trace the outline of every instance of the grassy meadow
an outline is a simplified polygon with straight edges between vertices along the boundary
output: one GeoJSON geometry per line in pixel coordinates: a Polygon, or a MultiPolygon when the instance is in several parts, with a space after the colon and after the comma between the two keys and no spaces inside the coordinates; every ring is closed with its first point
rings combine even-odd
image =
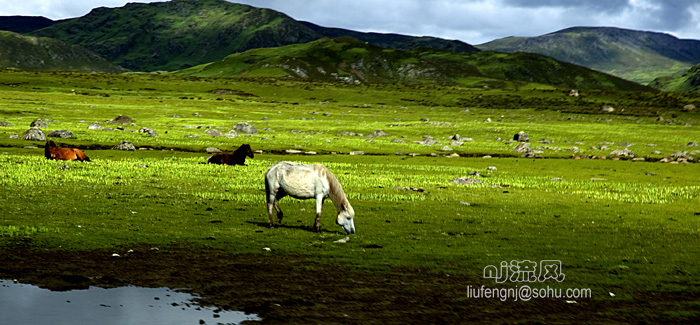
{"type": "MultiPolygon", "coordinates": [[[[630,301],[641,292],[699,293],[700,254],[700,170],[695,163],[666,164],[656,161],[681,150],[700,157],[688,143],[700,141],[700,115],[680,109],[687,104],[700,105],[700,97],[688,94],[582,91],[580,97],[568,97],[568,90],[533,84],[504,88],[475,88],[417,85],[345,85],[266,79],[213,79],[144,74],[94,74],[29,72],[3,69],[0,73],[0,119],[13,125],[0,127],[0,246],[56,250],[92,250],[144,243],[158,247],[185,244],[203,248],[218,248],[241,254],[303,254],[323,263],[340,263],[358,272],[384,272],[396,267],[419,268],[433,274],[468,274],[489,287],[497,284],[481,275],[485,266],[513,260],[561,260],[566,281],[546,284],[566,288],[591,288],[595,300],[630,301]],[[312,231],[315,202],[283,198],[280,205],[286,216],[281,227],[268,230],[262,173],[279,159],[324,164],[339,178],[356,213],[356,232],[346,244],[333,242],[346,236],[334,222],[335,210],[329,201],[324,206],[321,234],[312,231]],[[76,139],[52,138],[61,146],[82,147],[92,162],[47,161],[43,156],[43,143],[9,138],[12,134],[22,135],[34,119],[53,119],[43,131],[71,130],[76,139]],[[230,151],[247,142],[259,153],[244,166],[206,165],[207,146],[230,151]],[[230,131],[237,122],[249,122],[260,133],[231,138],[205,135],[206,130],[230,131]],[[113,119],[119,115],[129,115],[136,123],[115,131],[89,130],[88,125],[113,119]],[[522,158],[514,149],[513,135],[524,130],[540,158],[522,158]],[[624,146],[646,161],[612,160],[609,153],[624,146]],[[483,183],[467,185],[450,182],[474,172],[483,183]],[[110,148],[125,140],[143,150],[121,152],[110,148]],[[150,138],[137,131],[143,127],[153,128],[159,136],[150,138]],[[615,106],[617,115],[599,112],[603,104],[615,106]],[[419,143],[427,134],[440,143],[428,146],[419,143]],[[462,137],[462,145],[450,144],[455,133],[462,137]],[[384,130],[387,136],[366,137],[376,130],[384,130]],[[319,154],[283,154],[290,149],[319,154]],[[608,159],[570,159],[582,155],[608,159]],[[365,155],[349,155],[353,151],[363,151],[365,155]],[[344,131],[362,135],[337,135],[344,131]],[[413,187],[423,191],[395,188],[413,187]]],[[[669,317],[698,317],[699,299],[666,306],[669,317]]]]}

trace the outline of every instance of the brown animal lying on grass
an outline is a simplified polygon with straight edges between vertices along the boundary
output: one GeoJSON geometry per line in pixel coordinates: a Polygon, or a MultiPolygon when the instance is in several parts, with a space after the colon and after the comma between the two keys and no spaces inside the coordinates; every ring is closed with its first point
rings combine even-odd
{"type": "Polygon", "coordinates": [[[52,160],[68,160],[91,161],[82,150],[75,148],[61,148],[57,147],[53,140],[47,140],[45,147],[45,158],[52,160]]]}
{"type": "Polygon", "coordinates": [[[207,163],[217,164],[236,165],[245,165],[245,161],[246,157],[254,158],[254,154],[249,144],[243,144],[237,149],[232,153],[218,153],[208,158],[207,163]]]}

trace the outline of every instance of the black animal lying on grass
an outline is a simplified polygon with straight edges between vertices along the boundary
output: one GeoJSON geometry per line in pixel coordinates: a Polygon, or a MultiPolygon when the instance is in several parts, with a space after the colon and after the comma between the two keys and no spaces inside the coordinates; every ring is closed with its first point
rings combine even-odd
{"type": "Polygon", "coordinates": [[[246,157],[254,158],[254,154],[249,144],[243,144],[237,149],[232,153],[218,153],[208,158],[207,163],[217,164],[236,165],[245,165],[245,161],[246,157]]]}

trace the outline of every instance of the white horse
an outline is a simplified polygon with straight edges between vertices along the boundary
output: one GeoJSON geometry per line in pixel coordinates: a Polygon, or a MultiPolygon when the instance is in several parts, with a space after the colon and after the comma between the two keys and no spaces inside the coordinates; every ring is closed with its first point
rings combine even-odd
{"type": "Polygon", "coordinates": [[[316,199],[316,209],[315,230],[320,233],[320,222],[322,205],[326,198],[330,198],[336,207],[338,213],[336,223],[342,227],[348,235],[355,233],[354,221],[354,211],[336,177],[324,166],[320,164],[308,165],[284,161],[280,161],[268,169],[265,174],[265,186],[270,228],[274,228],[273,217],[273,208],[277,213],[278,222],[281,223],[283,214],[278,205],[280,199],[288,195],[297,199],[316,199]]]}

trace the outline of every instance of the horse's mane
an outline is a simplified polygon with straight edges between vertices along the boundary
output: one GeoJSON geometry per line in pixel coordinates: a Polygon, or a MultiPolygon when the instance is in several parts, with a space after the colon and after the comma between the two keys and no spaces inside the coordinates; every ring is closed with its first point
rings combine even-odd
{"type": "Polygon", "coordinates": [[[342,212],[343,206],[350,211],[351,207],[348,200],[346,195],[343,190],[342,186],[333,173],[324,166],[322,166],[325,175],[329,185],[329,195],[337,210],[342,212]]]}

